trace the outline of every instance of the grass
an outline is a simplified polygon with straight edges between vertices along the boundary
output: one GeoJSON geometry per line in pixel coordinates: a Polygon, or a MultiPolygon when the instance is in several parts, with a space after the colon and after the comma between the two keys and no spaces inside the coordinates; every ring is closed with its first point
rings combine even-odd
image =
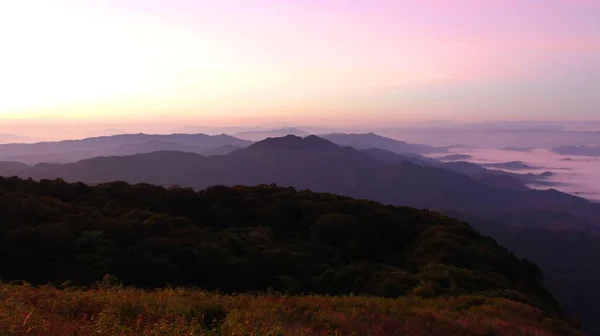
{"type": "Polygon", "coordinates": [[[476,335],[487,336],[530,335],[535,336],[558,335],[581,335],[575,329],[535,308],[504,299],[469,296],[423,299],[408,297],[396,299],[350,296],[339,297],[313,296],[255,295],[251,294],[225,295],[181,288],[147,291],[130,288],[80,290],[76,288],[58,289],[49,286],[39,287],[5,284],[0,286],[0,336],[19,335],[61,336],[66,335],[245,335],[260,336],[291,335],[445,335],[476,335]]]}

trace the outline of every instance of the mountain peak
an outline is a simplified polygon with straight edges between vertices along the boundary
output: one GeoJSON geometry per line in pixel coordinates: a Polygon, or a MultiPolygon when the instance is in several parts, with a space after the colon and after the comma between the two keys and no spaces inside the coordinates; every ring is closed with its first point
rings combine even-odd
{"type": "Polygon", "coordinates": [[[271,131],[286,131],[291,133],[289,134],[300,133],[307,133],[295,127],[281,127],[283,128],[279,128],[271,131]]]}
{"type": "Polygon", "coordinates": [[[292,127],[284,127],[286,128],[270,129],[256,130],[237,133],[236,136],[244,139],[256,141],[260,141],[264,140],[268,138],[272,138],[283,137],[289,135],[302,136],[306,136],[310,134],[298,128],[292,127]]]}
{"type": "Polygon", "coordinates": [[[325,138],[332,138],[352,140],[359,141],[382,141],[388,143],[393,143],[406,144],[406,142],[388,138],[372,132],[366,133],[335,133],[324,135],[325,138]]]}
{"type": "Polygon", "coordinates": [[[443,153],[448,152],[447,148],[439,148],[421,144],[413,144],[382,136],[372,132],[367,133],[360,133],[354,134],[336,133],[320,135],[321,137],[334,143],[340,146],[346,146],[353,147],[359,150],[377,148],[384,149],[397,154],[420,154],[443,153]]]}
{"type": "Polygon", "coordinates": [[[327,140],[314,135],[310,135],[305,138],[293,135],[285,135],[287,136],[272,138],[268,138],[252,145],[247,149],[274,150],[315,150],[324,149],[339,148],[338,146],[327,140]]]}

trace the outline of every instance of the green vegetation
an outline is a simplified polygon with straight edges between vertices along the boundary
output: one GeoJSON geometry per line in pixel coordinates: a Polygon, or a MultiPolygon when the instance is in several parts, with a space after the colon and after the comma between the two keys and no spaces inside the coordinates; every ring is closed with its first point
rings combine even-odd
{"type": "Polygon", "coordinates": [[[559,231],[527,229],[506,226],[501,223],[455,214],[451,216],[466,220],[477,230],[482,233],[493,237],[501,244],[519,256],[523,256],[533,261],[544,271],[544,284],[558,300],[561,307],[567,312],[577,317],[582,328],[591,335],[600,335],[600,311],[598,307],[600,292],[598,285],[600,281],[600,268],[598,262],[600,258],[600,240],[597,235],[581,232],[563,230],[559,231]]]}
{"type": "Polygon", "coordinates": [[[423,299],[412,297],[395,299],[349,296],[345,297],[261,295],[222,295],[187,289],[168,289],[145,291],[137,289],[101,288],[84,291],[73,287],[62,290],[45,286],[38,288],[27,286],[0,285],[0,335],[64,336],[113,335],[258,335],[262,336],[297,335],[425,335],[436,336],[459,335],[503,336],[524,335],[546,336],[555,335],[581,335],[578,331],[536,308],[504,299],[474,296],[423,299]]]}
{"type": "MultiPolygon", "coordinates": [[[[205,310],[188,306],[194,302],[208,308],[222,320],[219,327],[226,334],[248,334],[248,329],[267,336],[280,328],[282,334],[311,334],[314,330],[328,334],[346,334],[355,327],[366,328],[364,334],[391,334],[375,328],[403,328],[406,322],[399,317],[417,315],[416,324],[435,334],[467,327],[463,334],[504,335],[493,328],[509,323],[508,330],[520,330],[517,334],[545,335],[561,324],[562,314],[555,300],[539,283],[543,275],[535,265],[519,259],[491,239],[480,235],[467,224],[436,213],[325,194],[267,185],[252,187],[212,187],[199,192],[186,188],[166,188],[144,184],[133,185],[117,182],[91,186],[55,180],[0,179],[0,277],[6,281],[23,280],[35,286],[49,284],[67,289],[4,286],[0,298],[5,304],[0,320],[12,334],[17,317],[11,311],[26,312],[27,326],[32,316],[62,328],[62,322],[84,331],[98,323],[113,327],[134,328],[133,321],[141,315],[150,318],[143,321],[143,331],[148,334],[160,334],[162,324],[172,334],[195,334],[194,328],[207,328],[207,321],[196,320],[205,313],[166,312],[166,308],[205,310]],[[224,293],[280,293],[280,296],[224,295],[182,290],[142,292],[166,286],[189,287],[224,293]],[[306,322],[296,322],[295,312],[277,313],[295,306],[310,306],[306,322]],[[403,299],[397,301],[363,297],[327,298],[313,295],[365,295],[403,299]],[[470,321],[471,312],[456,309],[456,305],[477,311],[470,321]],[[365,314],[350,313],[352,307],[361,307],[365,314]],[[121,285],[141,289],[105,289],[121,285]],[[260,312],[254,318],[250,311],[255,308],[260,312]],[[477,332],[485,325],[493,329],[477,332]]],[[[135,329],[111,330],[99,334],[129,334],[139,332],[135,329]]]]}

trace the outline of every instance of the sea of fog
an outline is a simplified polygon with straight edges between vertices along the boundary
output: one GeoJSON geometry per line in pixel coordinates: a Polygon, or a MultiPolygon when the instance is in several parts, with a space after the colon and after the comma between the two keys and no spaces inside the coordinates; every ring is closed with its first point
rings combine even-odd
{"type": "MultiPolygon", "coordinates": [[[[470,148],[457,148],[452,151],[457,154],[461,154],[470,155],[472,158],[466,161],[483,164],[496,163],[502,163],[514,161],[520,161],[532,167],[534,169],[516,170],[501,169],[517,173],[533,173],[538,174],[549,171],[555,174],[547,180],[556,183],[551,188],[567,193],[586,198],[590,200],[600,202],[600,157],[594,157],[572,156],[558,155],[546,149],[535,149],[526,152],[492,149],[470,148]]],[[[532,188],[541,189],[547,189],[551,187],[544,185],[528,185],[532,188]]]]}

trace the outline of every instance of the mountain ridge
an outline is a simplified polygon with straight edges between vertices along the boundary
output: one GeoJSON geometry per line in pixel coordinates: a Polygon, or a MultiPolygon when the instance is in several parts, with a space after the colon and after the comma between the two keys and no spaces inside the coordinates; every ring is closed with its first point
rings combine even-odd
{"type": "MultiPolygon", "coordinates": [[[[257,144],[219,157],[208,157],[192,153],[166,151],[122,157],[105,157],[82,161],[75,164],[39,165],[25,170],[16,175],[38,179],[61,177],[68,181],[83,181],[95,184],[118,180],[134,183],[150,183],[168,186],[175,185],[200,189],[213,185],[238,185],[275,184],[285,186],[293,186],[300,190],[309,189],[318,192],[328,192],[395,205],[406,205],[449,213],[465,214],[493,222],[509,225],[527,241],[526,229],[542,229],[560,234],[560,230],[577,230],[591,236],[598,234],[600,204],[593,204],[582,198],[564,194],[555,190],[510,190],[487,185],[473,176],[454,171],[444,164],[438,168],[436,161],[416,156],[394,154],[388,151],[371,149],[360,151],[350,147],[342,147],[317,140],[325,146],[307,146],[302,144],[311,140],[296,137],[282,141],[276,138],[268,141],[268,146],[257,144]],[[300,150],[285,150],[284,141],[293,142],[300,150]]],[[[452,163],[466,169],[475,169],[472,175],[489,170],[469,163],[452,163]]],[[[568,251],[555,250],[555,258],[559,258],[565,253],[573,252],[574,246],[568,251]]],[[[549,273],[553,282],[561,281],[560,275],[549,273]]],[[[563,286],[562,298],[568,297],[569,289],[563,286]]],[[[535,250],[525,256],[536,258],[535,250]]],[[[565,273],[572,274],[569,268],[561,268],[565,273]]],[[[577,306],[569,305],[574,310],[577,306]]]]}
{"type": "Polygon", "coordinates": [[[311,134],[295,127],[281,127],[283,128],[272,129],[256,130],[240,132],[235,134],[235,136],[245,140],[260,141],[269,138],[277,137],[281,137],[289,135],[301,136],[303,137],[311,134]]]}
{"type": "MultiPolygon", "coordinates": [[[[62,177],[69,181],[106,182],[113,180],[125,180],[163,184],[174,184],[202,188],[217,184],[232,185],[240,184],[249,185],[272,183],[371,199],[390,204],[405,204],[416,207],[438,209],[462,209],[489,216],[500,213],[508,213],[510,208],[519,209],[562,206],[583,217],[582,223],[590,222],[593,215],[600,214],[600,210],[582,198],[559,193],[557,197],[549,191],[499,189],[484,184],[469,176],[438,167],[423,167],[415,165],[385,163],[353,148],[339,146],[315,136],[304,138],[289,136],[282,138],[273,138],[236,151],[228,155],[213,157],[166,151],[122,157],[108,157],[91,161],[86,160],[71,164],[48,167],[38,165],[20,173],[37,179],[62,177]]],[[[527,225],[542,226],[542,222],[534,222],[527,225]]],[[[526,224],[517,218],[512,217],[520,225],[526,224]]]]}
{"type": "Polygon", "coordinates": [[[52,162],[69,163],[100,156],[130,155],[142,152],[151,152],[166,149],[204,153],[226,145],[241,147],[251,145],[251,141],[242,140],[225,134],[216,135],[194,134],[167,134],[169,135],[137,133],[138,134],[125,134],[87,138],[76,140],[69,140],[53,142],[42,142],[30,144],[8,144],[0,145],[0,160],[7,161],[17,161],[29,164],[34,164],[42,162],[52,162]]]}
{"type": "Polygon", "coordinates": [[[340,133],[320,134],[319,136],[336,144],[342,146],[349,146],[361,150],[374,148],[378,148],[391,151],[397,154],[420,154],[443,153],[448,151],[448,147],[435,147],[419,144],[412,144],[386,137],[371,132],[369,133],[362,133],[353,134],[340,133]]]}

